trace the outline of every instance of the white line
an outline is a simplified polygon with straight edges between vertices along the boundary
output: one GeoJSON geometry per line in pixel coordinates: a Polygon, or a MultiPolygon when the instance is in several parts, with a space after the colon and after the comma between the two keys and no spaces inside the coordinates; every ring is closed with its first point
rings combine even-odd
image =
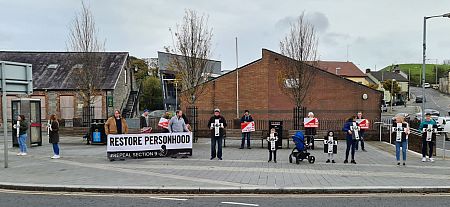
{"type": "Polygon", "coordinates": [[[220,202],[223,204],[237,205],[250,206],[260,206],[257,204],[251,204],[245,203],[231,202],[220,202]]]}
{"type": "Polygon", "coordinates": [[[173,198],[163,197],[150,197],[151,199],[166,200],[181,201],[187,201],[188,199],[173,198]]]}

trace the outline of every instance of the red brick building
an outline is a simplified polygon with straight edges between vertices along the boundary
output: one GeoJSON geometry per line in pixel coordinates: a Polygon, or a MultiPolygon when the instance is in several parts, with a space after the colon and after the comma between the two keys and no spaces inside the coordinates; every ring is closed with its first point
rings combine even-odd
{"type": "MultiPolygon", "coordinates": [[[[237,103],[236,98],[236,73],[239,72],[239,112],[240,116],[246,108],[249,110],[255,119],[261,120],[278,119],[292,119],[294,104],[282,91],[279,86],[277,78],[278,71],[283,69],[283,61],[294,61],[286,57],[263,48],[262,53],[262,58],[241,67],[237,70],[233,71],[210,81],[206,82],[207,86],[204,93],[198,100],[196,104],[198,108],[198,115],[201,120],[210,117],[214,108],[220,108],[225,118],[230,119],[236,118],[237,103]]],[[[365,117],[371,120],[379,120],[381,115],[380,106],[382,98],[382,93],[378,91],[330,72],[314,68],[317,71],[304,102],[304,106],[307,107],[307,111],[313,111],[318,119],[338,120],[342,120],[354,115],[359,111],[363,112],[365,117]]],[[[186,102],[182,101],[182,108],[186,108],[186,102]]]]}

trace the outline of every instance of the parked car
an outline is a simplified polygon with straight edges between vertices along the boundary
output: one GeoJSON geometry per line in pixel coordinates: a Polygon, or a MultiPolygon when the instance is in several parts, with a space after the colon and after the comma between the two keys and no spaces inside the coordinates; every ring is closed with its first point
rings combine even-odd
{"type": "MultiPolygon", "coordinates": [[[[156,110],[151,112],[150,111],[149,116],[152,118],[158,118],[162,117],[165,113],[167,111],[163,110],[156,110]]],[[[171,114],[174,114],[172,111],[171,114]]]]}
{"type": "Polygon", "coordinates": [[[415,102],[418,103],[426,102],[426,99],[423,98],[423,96],[416,96],[415,102]]]}
{"type": "Polygon", "coordinates": [[[438,90],[439,89],[439,85],[435,84],[433,84],[432,88],[438,90]]]}
{"type": "Polygon", "coordinates": [[[387,106],[385,101],[383,100],[381,104],[381,111],[383,112],[387,112],[388,111],[387,106]]]}
{"type": "Polygon", "coordinates": [[[432,86],[428,83],[424,83],[423,87],[424,85],[424,88],[430,88],[432,86]]]}
{"type": "Polygon", "coordinates": [[[405,105],[405,101],[400,99],[398,101],[397,99],[394,103],[395,106],[400,106],[405,105]]]}
{"type": "MultiPolygon", "coordinates": [[[[448,116],[444,117],[438,117],[437,124],[438,122],[438,131],[442,131],[450,133],[450,117],[448,116]]],[[[447,137],[447,140],[450,140],[450,137],[447,137]]]]}
{"type": "MultiPolygon", "coordinates": [[[[436,110],[432,109],[425,109],[425,114],[428,113],[432,114],[431,115],[431,118],[437,121],[439,116],[440,116],[440,112],[436,110]]],[[[418,120],[422,120],[421,118],[422,114],[420,113],[416,113],[416,119],[418,120]]]]}

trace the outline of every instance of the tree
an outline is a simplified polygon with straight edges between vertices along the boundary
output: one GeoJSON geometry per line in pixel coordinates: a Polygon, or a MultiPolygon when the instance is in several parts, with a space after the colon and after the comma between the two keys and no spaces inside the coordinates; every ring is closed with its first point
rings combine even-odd
{"type": "Polygon", "coordinates": [[[382,82],[382,87],[383,85],[384,90],[389,91],[391,95],[391,102],[393,99],[394,95],[400,93],[401,89],[397,81],[388,80],[384,80],[386,81],[382,82]]]}
{"type": "Polygon", "coordinates": [[[162,92],[161,83],[159,79],[160,78],[147,76],[143,79],[142,83],[143,85],[140,100],[140,104],[141,110],[144,109],[154,110],[163,109],[163,103],[162,92]]]}
{"type": "Polygon", "coordinates": [[[78,91],[78,95],[82,98],[84,107],[87,107],[91,105],[95,96],[101,94],[101,84],[106,75],[100,64],[101,60],[100,52],[104,51],[104,43],[100,42],[98,35],[98,30],[95,24],[95,20],[89,7],[82,1],[82,5],[81,12],[76,14],[69,31],[69,35],[67,45],[69,51],[73,52],[77,52],[75,59],[77,62],[74,69],[74,83],[78,91]]]}
{"type": "Polygon", "coordinates": [[[143,60],[135,57],[131,55],[129,59],[131,68],[137,68],[137,72],[135,73],[135,77],[137,82],[142,82],[148,75],[149,77],[149,67],[147,63],[143,60]]]}
{"type": "Polygon", "coordinates": [[[173,49],[166,47],[166,51],[179,55],[171,57],[171,66],[175,71],[176,77],[179,81],[183,93],[180,94],[182,99],[191,105],[195,105],[196,100],[201,96],[205,88],[205,84],[200,84],[207,80],[212,71],[212,65],[208,64],[208,60],[211,55],[211,40],[213,35],[212,30],[208,26],[207,18],[203,15],[198,15],[196,11],[192,10],[186,10],[185,15],[181,24],[177,26],[176,32],[174,36],[175,38],[173,49]]]}
{"type": "Polygon", "coordinates": [[[290,58],[290,59],[283,62],[284,70],[280,70],[278,76],[278,82],[282,90],[294,103],[299,108],[303,103],[311,83],[315,76],[317,69],[313,67],[318,65],[317,55],[317,50],[318,40],[316,36],[316,32],[314,26],[305,17],[303,12],[295,22],[291,24],[290,30],[280,43],[281,54],[290,58]]]}

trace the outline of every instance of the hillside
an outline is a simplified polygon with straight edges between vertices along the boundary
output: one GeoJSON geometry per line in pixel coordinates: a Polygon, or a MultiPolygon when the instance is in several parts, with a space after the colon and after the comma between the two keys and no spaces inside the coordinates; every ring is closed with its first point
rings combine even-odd
{"type": "MultiPolygon", "coordinates": [[[[435,66],[437,67],[438,71],[438,78],[447,76],[448,72],[449,70],[450,72],[450,65],[443,65],[427,64],[426,67],[426,82],[433,84],[436,82],[436,73],[435,66]]],[[[422,70],[422,64],[398,64],[400,70],[407,74],[410,72],[411,74],[411,81],[412,85],[419,85],[422,70]]],[[[387,71],[391,71],[393,68],[392,64],[391,66],[384,67],[382,70],[387,71]]]]}

